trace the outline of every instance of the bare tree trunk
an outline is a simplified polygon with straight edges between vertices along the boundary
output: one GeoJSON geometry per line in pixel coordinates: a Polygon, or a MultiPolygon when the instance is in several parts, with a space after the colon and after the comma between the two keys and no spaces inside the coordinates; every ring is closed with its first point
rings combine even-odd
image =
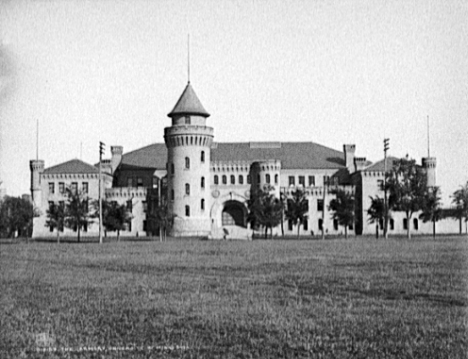
{"type": "Polygon", "coordinates": [[[59,245],[60,241],[60,236],[59,229],[57,226],[57,242],[59,245]]]}
{"type": "Polygon", "coordinates": [[[298,224],[297,239],[299,239],[299,235],[300,231],[301,221],[299,221],[298,224]]]}
{"type": "Polygon", "coordinates": [[[411,224],[410,222],[411,218],[407,213],[407,239],[411,239],[411,235],[410,228],[411,224]]]}
{"type": "Polygon", "coordinates": [[[78,235],[77,233],[78,239],[78,243],[80,243],[80,228],[78,225],[78,235]]]}
{"type": "Polygon", "coordinates": [[[348,239],[348,227],[349,226],[345,225],[345,239],[348,239]]]}
{"type": "Polygon", "coordinates": [[[376,225],[376,239],[379,239],[379,226],[377,222],[376,225]]]}
{"type": "Polygon", "coordinates": [[[119,243],[120,241],[120,230],[117,230],[117,239],[119,243]]]}
{"type": "Polygon", "coordinates": [[[433,237],[435,240],[436,234],[436,221],[433,221],[433,237]]]}
{"type": "Polygon", "coordinates": [[[269,227],[265,226],[265,239],[267,239],[267,232],[268,228],[269,227]]]}

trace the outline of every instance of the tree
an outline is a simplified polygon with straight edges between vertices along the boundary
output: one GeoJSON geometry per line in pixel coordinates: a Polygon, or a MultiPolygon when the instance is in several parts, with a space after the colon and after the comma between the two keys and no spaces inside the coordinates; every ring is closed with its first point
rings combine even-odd
{"type": "Polygon", "coordinates": [[[274,188],[272,186],[266,185],[262,190],[258,190],[253,193],[248,203],[249,212],[248,219],[254,229],[255,228],[262,225],[265,229],[265,238],[267,238],[268,229],[270,229],[270,234],[272,239],[272,229],[280,224],[282,217],[283,203],[271,193],[274,188]]]}
{"type": "Polygon", "coordinates": [[[65,225],[66,227],[77,231],[77,239],[80,243],[80,236],[81,230],[87,228],[87,226],[93,222],[93,217],[89,211],[88,198],[87,194],[83,192],[74,190],[67,188],[66,193],[67,201],[65,209],[65,225]]]}
{"type": "Polygon", "coordinates": [[[57,230],[57,243],[60,243],[60,231],[63,231],[64,226],[65,222],[65,206],[63,202],[61,202],[58,205],[53,202],[45,214],[47,214],[47,218],[45,226],[57,230]]]}
{"type": "Polygon", "coordinates": [[[6,196],[0,203],[0,237],[9,237],[19,236],[30,237],[32,233],[32,228],[33,218],[37,215],[34,210],[32,203],[29,201],[19,197],[14,197],[6,196]]]}
{"type": "Polygon", "coordinates": [[[385,203],[384,199],[377,196],[375,198],[371,197],[370,196],[371,201],[371,205],[367,211],[369,218],[369,223],[375,223],[376,225],[376,238],[379,238],[379,225],[381,222],[382,224],[385,219],[385,203]]]}
{"type": "Polygon", "coordinates": [[[164,198],[159,205],[155,207],[151,213],[149,213],[149,217],[159,226],[160,241],[165,241],[166,239],[167,230],[172,227],[174,221],[175,215],[170,214],[167,202],[164,198]]]}
{"type": "Polygon", "coordinates": [[[388,202],[390,209],[404,212],[406,216],[407,230],[407,237],[411,239],[410,222],[412,215],[422,209],[427,187],[426,174],[423,168],[417,165],[415,161],[404,158],[394,162],[392,170],[387,173],[387,179],[386,184],[389,195],[388,202]]]}
{"type": "MultiPolygon", "coordinates": [[[[452,202],[455,206],[453,214],[454,218],[459,219],[460,223],[460,234],[462,234],[462,228],[461,224],[463,219],[465,219],[465,225],[468,221],[468,181],[466,184],[452,194],[452,202]]],[[[468,235],[468,228],[467,233],[468,235]]]]}
{"type": "MultiPolygon", "coordinates": [[[[129,212],[127,206],[124,204],[119,204],[115,201],[102,200],[102,208],[103,214],[102,218],[104,230],[105,237],[107,237],[107,231],[112,231],[110,232],[117,231],[117,240],[120,241],[120,231],[125,229],[126,224],[130,221],[132,217],[129,212]]],[[[92,217],[99,218],[99,201],[97,200],[92,203],[95,211],[92,217]]]]}
{"type": "Polygon", "coordinates": [[[435,239],[436,231],[436,222],[442,219],[441,199],[440,194],[440,187],[432,187],[427,189],[426,195],[423,201],[422,212],[419,217],[423,222],[427,222],[431,221],[433,224],[433,236],[435,239]]]}
{"type": "Polygon", "coordinates": [[[332,219],[337,220],[340,225],[344,226],[345,230],[345,238],[348,239],[348,226],[354,225],[355,219],[355,198],[353,193],[346,191],[342,189],[336,189],[332,192],[336,197],[330,201],[329,208],[332,212],[332,219]]]}
{"type": "Polygon", "coordinates": [[[292,197],[287,198],[287,206],[285,214],[287,220],[292,221],[293,225],[298,225],[297,232],[297,238],[299,238],[301,224],[302,224],[307,220],[309,208],[309,204],[304,192],[300,189],[296,189],[296,190],[292,192],[292,197]]]}

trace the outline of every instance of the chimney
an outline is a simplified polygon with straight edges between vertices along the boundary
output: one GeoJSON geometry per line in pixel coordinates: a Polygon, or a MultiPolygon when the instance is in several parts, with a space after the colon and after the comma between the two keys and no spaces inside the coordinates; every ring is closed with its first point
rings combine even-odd
{"type": "Polygon", "coordinates": [[[123,146],[111,146],[111,152],[112,156],[110,162],[111,160],[111,166],[112,172],[113,174],[120,163],[122,159],[123,150],[123,146]]]}
{"type": "Polygon", "coordinates": [[[366,161],[366,157],[355,157],[354,159],[355,171],[360,171],[364,169],[366,165],[367,159],[366,161]]]}
{"type": "Polygon", "coordinates": [[[356,146],[353,144],[344,144],[343,147],[345,165],[350,173],[354,173],[354,161],[356,146]]]}

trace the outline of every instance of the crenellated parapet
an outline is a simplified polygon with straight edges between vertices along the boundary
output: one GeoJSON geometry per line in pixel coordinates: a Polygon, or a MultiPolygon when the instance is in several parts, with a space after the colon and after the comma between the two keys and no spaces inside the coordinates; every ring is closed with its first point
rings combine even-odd
{"type": "Polygon", "coordinates": [[[249,172],[250,170],[251,162],[249,161],[214,161],[210,163],[210,168],[211,172],[249,172]]]}
{"type": "Polygon", "coordinates": [[[113,200],[117,200],[123,198],[146,198],[147,194],[147,188],[143,187],[139,188],[131,187],[117,187],[115,188],[105,189],[105,198],[110,201],[113,200]]]}
{"type": "Polygon", "coordinates": [[[167,148],[170,148],[184,146],[197,146],[210,147],[213,141],[213,128],[208,126],[188,125],[182,125],[178,126],[169,127],[165,128],[165,134],[164,136],[167,148]]]}

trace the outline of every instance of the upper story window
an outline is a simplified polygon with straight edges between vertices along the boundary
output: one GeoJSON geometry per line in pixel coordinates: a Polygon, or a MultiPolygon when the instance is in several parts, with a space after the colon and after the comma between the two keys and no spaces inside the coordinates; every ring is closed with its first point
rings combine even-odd
{"type": "Polygon", "coordinates": [[[82,189],[83,193],[88,193],[89,188],[88,183],[89,182],[83,182],[82,185],[82,189]]]}
{"type": "Polygon", "coordinates": [[[201,210],[205,210],[205,199],[201,199],[201,210]]]}
{"type": "Polygon", "coordinates": [[[227,184],[227,179],[226,175],[223,175],[222,178],[222,182],[223,184],[227,184]]]}
{"type": "Polygon", "coordinates": [[[205,177],[201,177],[201,188],[205,188],[205,177]]]}
{"type": "Polygon", "coordinates": [[[65,191],[65,184],[62,182],[60,182],[59,185],[59,193],[63,194],[65,191]]]}
{"type": "Polygon", "coordinates": [[[231,184],[233,184],[234,186],[235,182],[235,177],[236,176],[232,175],[230,177],[231,184]]]}
{"type": "Polygon", "coordinates": [[[292,176],[287,177],[289,178],[289,186],[294,186],[295,184],[295,178],[296,177],[292,176]]]}
{"type": "Polygon", "coordinates": [[[186,183],[188,184],[185,184],[185,191],[186,195],[190,195],[190,184],[186,183]]]}
{"type": "Polygon", "coordinates": [[[133,206],[132,205],[132,200],[128,200],[126,203],[127,205],[127,209],[131,214],[133,206]]]}
{"type": "Polygon", "coordinates": [[[188,169],[190,168],[190,159],[189,157],[185,157],[185,168],[188,169]]]}
{"type": "Polygon", "coordinates": [[[78,186],[77,182],[72,182],[71,185],[71,190],[73,194],[76,194],[77,192],[78,186]]]}
{"type": "Polygon", "coordinates": [[[51,182],[48,184],[49,188],[49,194],[54,194],[55,192],[55,187],[53,182],[51,182]]]}
{"type": "Polygon", "coordinates": [[[266,183],[269,184],[270,182],[270,174],[266,174],[266,183]]]}
{"type": "Polygon", "coordinates": [[[219,179],[218,175],[215,175],[214,178],[214,184],[217,185],[219,184],[219,179]]]}
{"type": "Polygon", "coordinates": [[[142,187],[143,185],[143,181],[142,177],[137,177],[137,187],[142,187]]]}
{"type": "Polygon", "coordinates": [[[186,124],[190,125],[191,124],[191,120],[190,116],[185,116],[185,124],[186,124]]]}
{"type": "Polygon", "coordinates": [[[243,180],[244,179],[242,175],[239,175],[238,180],[240,185],[241,184],[242,185],[244,183],[243,180]]]}
{"type": "Polygon", "coordinates": [[[185,213],[186,217],[190,217],[190,206],[186,205],[185,208],[185,213]]]}
{"type": "Polygon", "coordinates": [[[305,176],[299,176],[299,182],[298,180],[299,185],[304,187],[305,185],[305,176]]]}
{"type": "Polygon", "coordinates": [[[315,186],[315,176],[309,176],[308,178],[309,182],[309,186],[315,186]]]}
{"type": "Polygon", "coordinates": [[[205,161],[205,152],[203,151],[201,151],[201,162],[204,163],[205,161]]]}
{"type": "Polygon", "coordinates": [[[324,204],[323,199],[318,199],[317,202],[317,211],[323,211],[324,207],[324,204]]]}
{"type": "Polygon", "coordinates": [[[278,174],[275,174],[275,184],[278,184],[279,177],[278,174]]]}
{"type": "Polygon", "coordinates": [[[331,184],[330,181],[330,177],[328,176],[323,176],[323,180],[324,186],[330,185],[331,184]]]}

